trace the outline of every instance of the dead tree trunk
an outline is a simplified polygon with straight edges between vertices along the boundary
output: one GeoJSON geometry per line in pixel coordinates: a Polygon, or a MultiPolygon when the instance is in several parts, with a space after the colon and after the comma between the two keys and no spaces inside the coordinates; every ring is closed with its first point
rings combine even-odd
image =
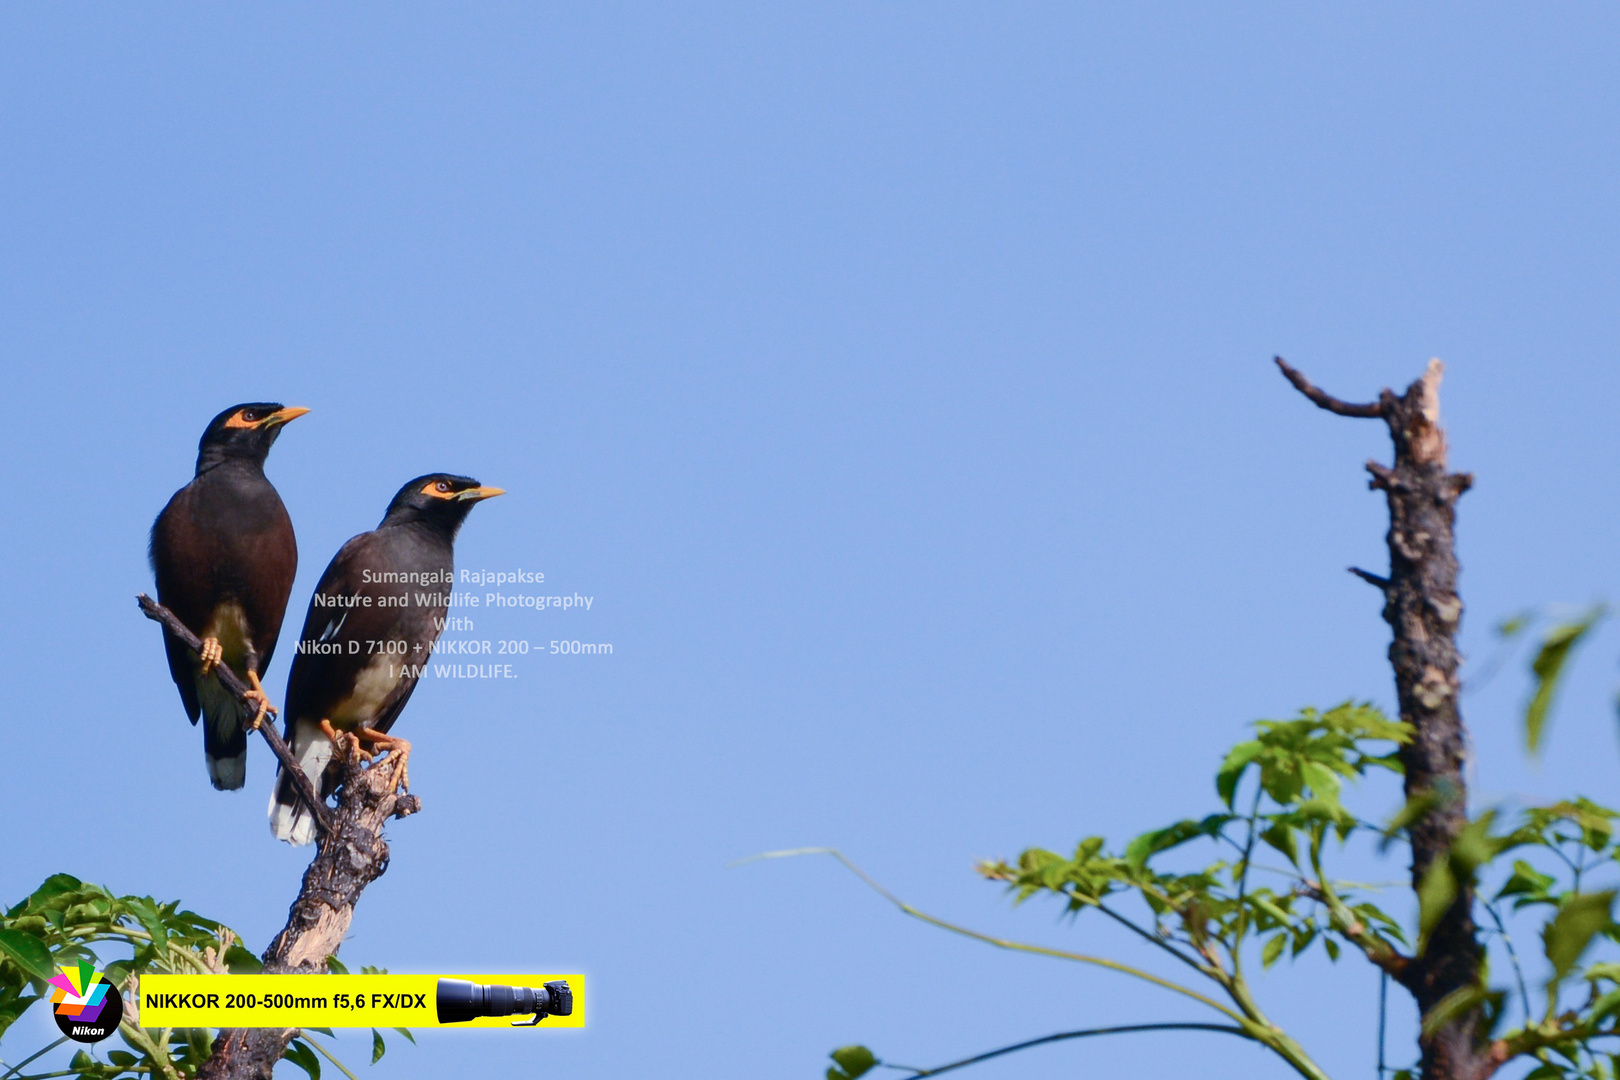
{"type": "MultiPolygon", "coordinates": [[[[319,824],[317,851],[289,913],[287,924],[262,956],[265,973],[325,973],[352,922],[353,910],[364,888],[386,871],[390,855],[381,830],[390,818],[402,818],[420,810],[420,801],[413,795],[398,792],[403,764],[393,754],[369,768],[339,753],[344,775],[335,814],[322,803],[271,724],[266,722],[258,727],[285,769],[290,770],[303,801],[312,809],[319,824]]],[[[299,1029],[223,1029],[214,1042],[212,1055],[197,1073],[197,1080],[267,1080],[299,1029]]],[[[170,611],[143,594],[138,598],[144,614],[162,624],[194,650],[201,643],[170,611]]],[[[250,715],[254,710],[245,686],[226,665],[219,665],[217,676],[250,715]]]]}
{"type": "MultiPolygon", "coordinates": [[[[339,804],[330,830],[320,834],[318,852],[304,875],[301,889],[289,912],[288,922],[263,955],[265,973],[327,973],[327,958],[337,952],[352,920],[353,910],[364,888],[387,870],[389,852],[380,832],[388,819],[413,814],[420,806],[415,796],[396,793],[400,775],[393,756],[368,769],[353,761],[347,763],[339,804]]],[[[212,1057],[198,1073],[198,1080],[267,1080],[298,1029],[223,1029],[215,1040],[212,1057]]]]}
{"type": "MultiPolygon", "coordinates": [[[[1438,413],[1442,363],[1432,359],[1424,375],[1399,396],[1386,388],[1374,404],[1350,404],[1326,395],[1280,358],[1276,362],[1290,382],[1316,405],[1340,415],[1384,419],[1395,445],[1393,466],[1369,461],[1370,487],[1385,492],[1390,516],[1388,577],[1352,570],[1381,590],[1385,600],[1383,615],[1394,633],[1390,649],[1401,719],[1413,726],[1414,736],[1401,750],[1408,804],[1425,808],[1408,829],[1412,853],[1411,880],[1416,891],[1431,865],[1448,858],[1451,844],[1466,822],[1465,731],[1458,704],[1460,654],[1455,642],[1463,607],[1458,595],[1454,528],[1456,499],[1472,485],[1471,475],[1447,472],[1447,446],[1438,413]]],[[[1426,947],[1398,976],[1425,1016],[1446,994],[1477,983],[1484,954],[1473,918],[1473,890],[1465,883],[1430,935],[1426,947]]],[[[1474,1010],[1450,1021],[1420,1041],[1423,1080],[1483,1080],[1499,1068],[1487,1045],[1479,1011],[1474,1010]]]]}

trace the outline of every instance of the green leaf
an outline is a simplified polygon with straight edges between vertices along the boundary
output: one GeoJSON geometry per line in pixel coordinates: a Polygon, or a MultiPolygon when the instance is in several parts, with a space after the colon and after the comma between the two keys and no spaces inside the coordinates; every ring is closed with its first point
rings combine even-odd
{"type": "Polygon", "coordinates": [[[313,1049],[300,1040],[294,1040],[288,1046],[284,1054],[284,1058],[305,1071],[312,1080],[319,1080],[321,1071],[319,1058],[313,1049]]]}
{"type": "Polygon", "coordinates": [[[1513,873],[1494,898],[1498,900],[1511,896],[1518,898],[1515,903],[1515,910],[1530,904],[1539,902],[1550,903],[1555,902],[1548,891],[1557,881],[1553,876],[1540,873],[1524,860],[1516,860],[1513,864],[1513,873]]]}
{"type": "Polygon", "coordinates": [[[348,970],[337,957],[336,955],[327,955],[326,962],[328,968],[331,973],[345,975],[349,974],[348,970]]]}
{"type": "Polygon", "coordinates": [[[183,1029],[187,1049],[184,1056],[192,1063],[193,1069],[199,1067],[212,1056],[213,1030],[205,1028],[183,1029]]]}
{"type": "Polygon", "coordinates": [[[127,1067],[136,1064],[139,1060],[138,1056],[127,1051],[115,1050],[107,1052],[107,1057],[112,1063],[121,1067],[127,1067]]]}
{"type": "Polygon", "coordinates": [[[1230,810],[1233,806],[1237,786],[1243,773],[1249,765],[1265,748],[1262,742],[1255,740],[1236,745],[1228,754],[1218,772],[1216,780],[1217,793],[1230,810]]]}
{"type": "Polygon", "coordinates": [[[375,1064],[382,1059],[385,1053],[386,1047],[382,1036],[378,1030],[374,1028],[372,1029],[373,1039],[372,1064],[375,1064]]]}
{"type": "Polygon", "coordinates": [[[1332,961],[1337,961],[1340,955],[1340,947],[1337,941],[1330,937],[1323,937],[1323,943],[1324,947],[1332,961]]]}
{"type": "Polygon", "coordinates": [[[415,1042],[414,1037],[409,1029],[404,1027],[394,1027],[393,1030],[406,1038],[414,1044],[415,1042]]]}
{"type": "Polygon", "coordinates": [[[1381,854],[1398,835],[1440,803],[1440,793],[1432,788],[1426,788],[1413,795],[1385,826],[1379,848],[1381,854]]]}
{"type": "Polygon", "coordinates": [[[238,943],[233,943],[226,951],[224,958],[228,971],[232,974],[256,974],[261,972],[262,964],[259,958],[238,943]]]}
{"type": "Polygon", "coordinates": [[[0,929],[0,952],[13,960],[34,978],[48,980],[56,974],[49,948],[39,938],[19,930],[9,929],[0,929]]]}
{"type": "Polygon", "coordinates": [[[1132,840],[1126,849],[1125,858],[1129,865],[1136,868],[1142,867],[1152,855],[1171,849],[1193,839],[1216,836],[1224,826],[1234,819],[1232,815],[1218,814],[1208,816],[1200,821],[1184,820],[1165,828],[1144,833],[1132,840]]]}
{"type": "Polygon", "coordinates": [[[1294,830],[1284,822],[1278,821],[1258,835],[1262,840],[1287,858],[1293,865],[1298,866],[1298,851],[1294,830]]]}
{"type": "Polygon", "coordinates": [[[1576,894],[1566,900],[1555,917],[1543,930],[1545,955],[1555,970],[1549,985],[1558,982],[1569,975],[1595,935],[1612,925],[1612,906],[1616,894],[1613,890],[1592,894],[1576,894]]]}
{"type": "Polygon", "coordinates": [[[1427,869],[1418,890],[1419,910],[1419,935],[1418,950],[1421,955],[1426,945],[1429,935],[1458,896],[1458,883],[1447,859],[1436,859],[1427,869]]]}
{"type": "Polygon", "coordinates": [[[1280,932],[1269,939],[1262,950],[1261,958],[1263,968],[1268,968],[1274,964],[1281,955],[1287,943],[1288,936],[1286,932],[1280,932]]]}
{"type": "Polygon", "coordinates": [[[30,908],[38,908],[47,900],[55,896],[80,889],[84,884],[77,878],[65,873],[50,875],[30,896],[28,902],[30,908]]]}
{"type": "Polygon", "coordinates": [[[150,900],[143,898],[129,897],[126,901],[131,913],[151,937],[152,948],[160,953],[166,947],[168,936],[167,929],[162,918],[150,900]]]}
{"type": "Polygon", "coordinates": [[[1422,1019],[1421,1031],[1424,1038],[1430,1038],[1449,1022],[1461,1018],[1484,1004],[1489,997],[1489,991],[1483,986],[1477,984],[1458,988],[1441,999],[1422,1019]]]}
{"type": "Polygon", "coordinates": [[[87,1051],[81,1049],[75,1053],[69,1064],[70,1069],[76,1070],[93,1069],[96,1064],[87,1051]]]}
{"type": "Polygon", "coordinates": [[[860,1045],[851,1045],[832,1051],[830,1056],[835,1063],[826,1073],[827,1080],[853,1080],[865,1074],[878,1064],[878,1060],[869,1049],[860,1045]]]}
{"type": "Polygon", "coordinates": [[[1604,605],[1596,605],[1578,620],[1557,625],[1549,631],[1532,663],[1532,670],[1535,680],[1535,689],[1525,711],[1525,731],[1528,750],[1532,755],[1539,752],[1547,718],[1567,662],[1573,651],[1606,614],[1604,605]]]}
{"type": "Polygon", "coordinates": [[[1449,857],[1454,873],[1461,879],[1471,883],[1477,869],[1514,844],[1512,836],[1493,836],[1490,831],[1496,817],[1496,810],[1487,810],[1474,820],[1467,822],[1452,841],[1449,851],[1449,857]]]}
{"type": "Polygon", "coordinates": [[[1339,779],[1328,766],[1312,761],[1306,761],[1301,764],[1302,778],[1315,797],[1331,805],[1337,805],[1341,784],[1339,779]]]}

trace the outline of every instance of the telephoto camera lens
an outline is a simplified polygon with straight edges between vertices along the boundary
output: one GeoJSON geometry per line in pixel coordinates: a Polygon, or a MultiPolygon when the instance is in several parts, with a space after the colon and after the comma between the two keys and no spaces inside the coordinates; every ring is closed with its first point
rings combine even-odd
{"type": "Polygon", "coordinates": [[[462,1023],[481,1017],[534,1014],[536,1023],[546,1015],[571,1015],[573,1006],[572,993],[566,981],[553,981],[538,989],[503,985],[480,985],[468,981],[441,978],[437,985],[436,1002],[437,1018],[440,1023],[462,1023]]]}

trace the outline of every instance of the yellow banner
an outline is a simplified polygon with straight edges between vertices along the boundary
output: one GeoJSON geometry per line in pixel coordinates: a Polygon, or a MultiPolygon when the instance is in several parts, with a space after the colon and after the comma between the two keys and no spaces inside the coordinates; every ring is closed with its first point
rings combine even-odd
{"type": "Polygon", "coordinates": [[[534,1020],[534,1011],[478,1016],[458,1022],[440,1022],[441,1008],[452,1017],[480,1011],[512,1009],[536,998],[552,1010],[566,1000],[559,991],[546,989],[545,983],[566,981],[572,1011],[567,1016],[548,1012],[537,1028],[579,1028],[584,1026],[584,979],[580,974],[465,974],[443,975],[374,974],[284,975],[270,974],[210,975],[146,974],[139,979],[138,1024],[146,1028],[175,1027],[309,1027],[505,1028],[534,1020]],[[527,1000],[499,988],[527,989],[540,992],[527,1000]],[[465,983],[473,984],[471,996],[465,983]]]}

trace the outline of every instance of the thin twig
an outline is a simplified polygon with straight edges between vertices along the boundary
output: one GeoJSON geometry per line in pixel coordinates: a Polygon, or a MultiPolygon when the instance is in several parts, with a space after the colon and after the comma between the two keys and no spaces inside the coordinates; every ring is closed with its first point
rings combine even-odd
{"type": "Polygon", "coordinates": [[[11,1077],[19,1073],[23,1067],[64,1043],[68,1041],[68,1036],[63,1036],[12,1067],[4,1075],[0,1076],[0,1080],[5,1080],[6,1077],[11,1077]]]}
{"type": "Polygon", "coordinates": [[[1278,356],[1273,359],[1284,375],[1295,388],[1318,407],[1342,416],[1364,418],[1379,418],[1385,416],[1386,408],[1382,400],[1376,403],[1358,404],[1345,402],[1326,393],[1315,386],[1301,373],[1278,356]]]}
{"type": "Polygon", "coordinates": [[[1247,819],[1248,830],[1241,861],[1242,870],[1239,877],[1237,901],[1237,924],[1231,951],[1234,974],[1241,974],[1241,958],[1242,940],[1247,928],[1247,912],[1244,904],[1250,867],[1257,830],[1258,813],[1264,793],[1264,785],[1257,781],[1251,812],[1247,819]]]}
{"type": "MultiPolygon", "coordinates": [[[[329,812],[285,743],[270,722],[261,722],[257,728],[290,778],[299,796],[311,811],[321,831],[330,831],[332,824],[329,812]]],[[[190,649],[200,651],[201,640],[169,609],[142,592],[137,598],[141,610],[149,619],[158,622],[190,649]]],[[[257,710],[249,688],[227,664],[221,661],[214,666],[214,673],[221,684],[246,709],[257,710]]]]}
{"type": "Polygon", "coordinates": [[[325,1057],[351,1080],[359,1079],[328,1051],[312,1038],[306,1037],[303,1042],[314,1049],[325,1057]]]}
{"type": "Polygon", "coordinates": [[[1349,572],[1381,590],[1386,590],[1390,584],[1388,579],[1357,567],[1352,566],[1347,568],[1349,572]]]}
{"type": "Polygon", "coordinates": [[[1381,971],[1380,984],[1377,1059],[1377,1080],[1382,1080],[1387,1070],[1385,1055],[1386,1038],[1387,994],[1389,975],[1388,971],[1381,971]]]}
{"type": "Polygon", "coordinates": [[[1167,941],[1141,927],[1126,917],[1099,902],[1094,905],[1097,910],[1108,916],[1145,940],[1165,951],[1175,958],[1207,976],[1211,973],[1209,968],[1176,948],[1167,941]]]}
{"type": "Polygon", "coordinates": [[[1521,965],[1511,939],[1500,916],[1492,902],[1485,902],[1481,904],[1490,916],[1505,946],[1514,970],[1517,984],[1521,995],[1527,1026],[1531,1021],[1531,1013],[1530,1000],[1521,965]]]}
{"type": "Polygon", "coordinates": [[[1125,964],[1105,958],[1032,945],[995,937],[936,918],[905,903],[868,875],[841,852],[833,848],[813,847],[762,853],[734,862],[732,866],[760,860],[818,854],[832,856],[875,891],[906,914],[940,928],[1001,948],[1074,961],[1106,968],[1144,980],[1188,997],[1216,1010],[1242,1025],[1247,1019],[1215,1000],[1181,985],[1125,964]]]}
{"type": "Polygon", "coordinates": [[[1183,1030],[1207,1031],[1231,1034],[1253,1041],[1254,1037],[1242,1029],[1231,1025],[1189,1022],[1185,1023],[1155,1023],[1096,1028],[1059,1033],[1014,1044],[934,1068],[921,1069],[884,1063],[887,1067],[910,1072],[913,1077],[933,1076],[1039,1045],[1071,1039],[1116,1034],[1156,1031],[1183,1030]]]}

